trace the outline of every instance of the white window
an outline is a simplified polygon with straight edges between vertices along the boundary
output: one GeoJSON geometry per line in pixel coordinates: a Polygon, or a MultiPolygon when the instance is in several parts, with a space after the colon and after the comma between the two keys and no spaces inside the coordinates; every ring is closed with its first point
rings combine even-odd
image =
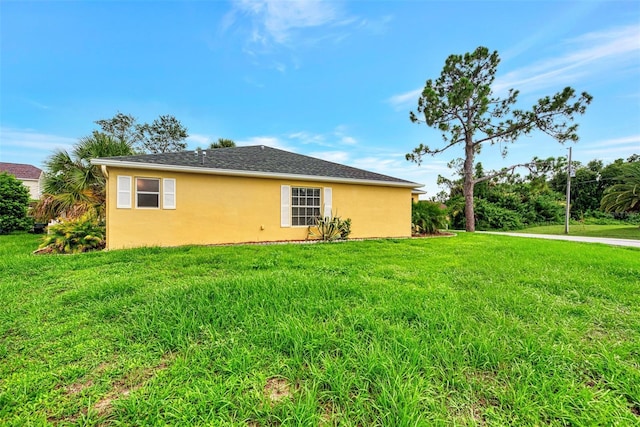
{"type": "Polygon", "coordinates": [[[160,208],[160,179],[156,178],[136,178],[136,207],[141,208],[160,208]]]}
{"type": "Polygon", "coordinates": [[[316,218],[320,217],[321,213],[320,192],[321,188],[291,187],[291,222],[292,226],[306,226],[314,224],[316,218]]]}

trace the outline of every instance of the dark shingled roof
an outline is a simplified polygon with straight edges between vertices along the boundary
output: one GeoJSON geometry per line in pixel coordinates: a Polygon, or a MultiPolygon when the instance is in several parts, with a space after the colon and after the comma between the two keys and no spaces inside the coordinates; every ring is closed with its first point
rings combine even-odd
{"type": "Polygon", "coordinates": [[[39,180],[42,170],[34,166],[26,164],[10,163],[0,162],[0,172],[7,172],[12,175],[19,179],[39,180]]]}
{"type": "Polygon", "coordinates": [[[229,148],[208,149],[205,156],[194,151],[185,151],[181,152],[124,156],[94,159],[97,164],[104,162],[121,162],[208,169],[295,175],[301,175],[355,180],[378,181],[392,183],[421,185],[412,182],[344,165],[265,146],[242,146],[229,148]]]}

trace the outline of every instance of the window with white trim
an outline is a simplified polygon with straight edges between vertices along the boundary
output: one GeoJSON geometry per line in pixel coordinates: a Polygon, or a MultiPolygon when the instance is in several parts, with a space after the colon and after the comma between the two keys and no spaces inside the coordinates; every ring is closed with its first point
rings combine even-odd
{"type": "Polygon", "coordinates": [[[160,179],[156,178],[136,178],[136,208],[160,208],[160,179]]]}
{"type": "Polygon", "coordinates": [[[291,226],[306,226],[315,224],[315,219],[320,216],[321,207],[320,188],[292,187],[291,190],[291,226]]]}

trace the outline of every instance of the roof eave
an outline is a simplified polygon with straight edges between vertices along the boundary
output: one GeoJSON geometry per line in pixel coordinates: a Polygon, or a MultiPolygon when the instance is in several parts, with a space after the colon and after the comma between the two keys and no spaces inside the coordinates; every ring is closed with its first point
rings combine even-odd
{"type": "Polygon", "coordinates": [[[303,181],[312,181],[338,183],[346,183],[362,185],[372,185],[393,187],[410,188],[422,187],[424,184],[410,182],[392,181],[372,180],[306,175],[252,171],[248,171],[225,169],[194,167],[175,165],[157,164],[123,161],[104,159],[91,159],[91,163],[95,165],[136,169],[194,173],[229,176],[280,179],[293,179],[303,181]]]}

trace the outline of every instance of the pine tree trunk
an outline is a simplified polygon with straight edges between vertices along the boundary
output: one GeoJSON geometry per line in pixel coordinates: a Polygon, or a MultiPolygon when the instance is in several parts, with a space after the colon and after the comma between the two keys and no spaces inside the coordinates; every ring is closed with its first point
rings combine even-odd
{"type": "Polygon", "coordinates": [[[465,208],[466,232],[475,232],[474,198],[473,199],[474,191],[474,178],[473,174],[474,154],[474,148],[473,143],[470,137],[467,137],[465,145],[464,177],[463,189],[463,193],[465,200],[465,208]]]}

